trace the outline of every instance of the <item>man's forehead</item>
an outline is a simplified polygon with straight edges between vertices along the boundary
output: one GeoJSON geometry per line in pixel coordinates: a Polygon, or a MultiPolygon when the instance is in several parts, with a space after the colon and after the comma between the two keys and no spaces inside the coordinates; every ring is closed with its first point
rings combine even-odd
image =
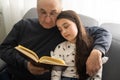
{"type": "Polygon", "coordinates": [[[50,1],[46,0],[38,0],[37,3],[38,6],[49,7],[62,7],[61,1],[57,0],[48,0],[50,1]]]}
{"type": "Polygon", "coordinates": [[[45,4],[54,3],[52,4],[56,3],[61,4],[61,0],[37,0],[38,3],[40,4],[40,3],[45,4]]]}
{"type": "Polygon", "coordinates": [[[48,0],[50,1],[46,0],[36,0],[38,1],[42,1],[40,2],[47,1],[45,2],[53,1],[57,1],[62,2],[62,0],[48,0]]]}

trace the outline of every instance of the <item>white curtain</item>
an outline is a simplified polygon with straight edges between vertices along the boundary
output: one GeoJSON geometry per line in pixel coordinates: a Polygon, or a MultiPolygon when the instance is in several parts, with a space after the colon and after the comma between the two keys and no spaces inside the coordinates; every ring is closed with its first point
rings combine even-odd
{"type": "MultiPolygon", "coordinates": [[[[63,2],[63,8],[64,10],[69,9],[70,9],[74,10],[80,14],[86,15],[94,18],[99,21],[100,24],[106,22],[120,23],[120,9],[119,11],[120,4],[120,0],[62,0],[63,2]]],[[[0,9],[1,11],[2,9],[4,19],[5,27],[7,29],[5,29],[7,33],[10,31],[14,24],[20,20],[26,12],[27,11],[32,7],[36,7],[36,1],[38,0],[0,0],[1,1],[0,3],[0,7],[3,7],[1,8],[0,9]]]]}
{"type": "Polygon", "coordinates": [[[6,31],[7,35],[11,29],[12,29],[13,25],[21,19],[22,19],[23,15],[32,7],[36,7],[36,0],[13,0],[15,1],[11,0],[1,0],[1,7],[3,15],[4,21],[6,31]]]}

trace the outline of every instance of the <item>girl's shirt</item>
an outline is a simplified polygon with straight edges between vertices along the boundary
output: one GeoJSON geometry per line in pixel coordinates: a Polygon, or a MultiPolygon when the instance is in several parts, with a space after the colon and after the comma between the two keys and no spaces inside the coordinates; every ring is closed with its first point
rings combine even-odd
{"type": "Polygon", "coordinates": [[[64,67],[57,66],[53,67],[52,74],[52,79],[50,80],[60,80],[61,76],[74,78],[78,78],[78,75],[76,74],[75,59],[75,44],[71,43],[67,41],[61,43],[54,49],[56,50],[52,53],[51,51],[51,56],[54,57],[59,58],[63,60],[64,60],[68,67],[64,69],[62,68],[64,67]]]}
{"type": "MultiPolygon", "coordinates": [[[[61,43],[55,48],[54,52],[51,52],[51,56],[56,58],[60,58],[60,59],[64,60],[68,67],[67,66],[64,70],[64,67],[58,66],[54,66],[52,72],[51,76],[52,74],[51,80],[61,80],[61,76],[65,77],[74,78],[78,78],[78,75],[76,71],[75,62],[75,44],[71,43],[67,41],[65,41],[61,43]]],[[[88,80],[94,79],[98,80],[102,80],[102,66],[101,68],[94,76],[87,79],[88,80]]],[[[102,61],[103,64],[107,62],[108,61],[108,57],[104,57],[103,56],[102,61]]]]}

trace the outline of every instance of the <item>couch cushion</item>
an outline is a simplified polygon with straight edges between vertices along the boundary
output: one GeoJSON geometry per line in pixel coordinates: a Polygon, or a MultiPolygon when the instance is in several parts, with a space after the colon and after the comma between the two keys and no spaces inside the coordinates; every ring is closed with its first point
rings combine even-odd
{"type": "Polygon", "coordinates": [[[99,26],[98,21],[91,17],[80,14],[79,13],[80,17],[80,18],[84,26],[92,27],[93,26],[98,26],[98,24],[99,26]]]}
{"type": "Polygon", "coordinates": [[[103,25],[102,23],[100,27],[102,27],[108,30],[112,33],[114,39],[115,38],[120,40],[120,24],[112,23],[103,23],[103,25]]]}

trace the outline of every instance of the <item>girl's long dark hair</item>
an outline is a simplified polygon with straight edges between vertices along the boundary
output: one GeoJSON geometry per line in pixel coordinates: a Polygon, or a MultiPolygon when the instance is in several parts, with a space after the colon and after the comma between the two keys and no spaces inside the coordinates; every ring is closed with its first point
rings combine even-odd
{"type": "Polygon", "coordinates": [[[63,18],[68,19],[75,23],[78,29],[78,33],[76,39],[76,44],[75,42],[76,46],[76,49],[75,62],[76,67],[78,75],[79,75],[79,80],[85,80],[89,77],[86,73],[86,61],[91,51],[91,49],[93,41],[92,37],[90,37],[86,31],[85,27],[83,26],[81,20],[80,21],[80,16],[78,16],[78,14],[71,10],[66,10],[68,11],[63,11],[58,15],[57,19],[59,19],[63,18]]]}
{"type": "Polygon", "coordinates": [[[79,75],[80,80],[85,80],[89,77],[86,73],[86,62],[89,55],[90,54],[93,41],[92,37],[89,36],[84,27],[82,24],[82,23],[79,17],[76,17],[76,24],[78,27],[77,26],[78,30],[78,34],[76,38],[76,53],[75,58],[76,64],[77,72],[79,75]]]}

